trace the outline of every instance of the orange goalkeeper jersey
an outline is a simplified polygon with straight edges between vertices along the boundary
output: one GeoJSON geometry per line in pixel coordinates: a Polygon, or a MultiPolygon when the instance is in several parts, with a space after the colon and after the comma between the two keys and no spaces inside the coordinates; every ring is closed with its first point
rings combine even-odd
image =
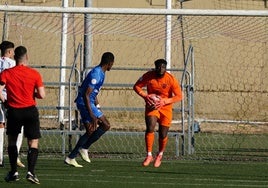
{"type": "Polygon", "coordinates": [[[166,71],[163,77],[157,77],[155,71],[153,70],[149,71],[142,76],[135,84],[132,88],[136,91],[135,92],[144,97],[143,94],[144,96],[143,88],[146,87],[147,89],[147,94],[154,94],[158,95],[162,98],[168,98],[168,99],[170,103],[160,108],[161,109],[152,110],[146,105],[145,115],[148,116],[156,116],[158,119],[158,121],[161,125],[170,127],[169,126],[171,125],[172,117],[172,104],[181,100],[182,100],[182,93],[181,88],[178,82],[174,76],[167,72],[166,71]]]}
{"type": "Polygon", "coordinates": [[[143,86],[147,88],[147,94],[154,94],[158,95],[162,98],[172,98],[172,103],[180,101],[182,99],[182,95],[181,88],[178,82],[175,77],[171,74],[167,72],[165,72],[164,76],[160,78],[156,76],[156,74],[154,70],[146,72],[134,85],[134,90],[138,93],[139,93],[143,90],[143,86]]]}

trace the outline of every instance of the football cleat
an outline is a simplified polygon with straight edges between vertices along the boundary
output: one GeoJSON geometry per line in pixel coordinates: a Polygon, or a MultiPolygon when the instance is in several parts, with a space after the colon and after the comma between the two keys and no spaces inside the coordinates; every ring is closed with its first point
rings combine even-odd
{"type": "Polygon", "coordinates": [[[17,158],[17,166],[20,167],[24,168],[26,166],[19,160],[21,159],[17,158]]]}
{"type": "Polygon", "coordinates": [[[68,157],[66,157],[66,160],[65,158],[64,163],[70,165],[70,166],[79,167],[84,167],[81,165],[79,165],[75,159],[72,159],[68,157]]]}
{"type": "Polygon", "coordinates": [[[152,161],[153,163],[154,158],[153,160],[153,156],[149,155],[147,155],[147,156],[143,162],[142,164],[144,167],[148,166],[152,161]]]}
{"type": "Polygon", "coordinates": [[[36,184],[40,184],[40,183],[36,175],[34,175],[30,172],[28,172],[26,176],[26,179],[30,182],[36,184]]]}
{"type": "Polygon", "coordinates": [[[154,167],[158,168],[161,164],[163,155],[157,155],[157,156],[154,163],[154,167]]]}
{"type": "Polygon", "coordinates": [[[91,159],[90,161],[88,154],[88,150],[86,149],[80,149],[79,152],[83,160],[89,163],[91,163],[91,159]]]}
{"type": "Polygon", "coordinates": [[[6,182],[17,181],[19,180],[19,177],[18,172],[13,173],[9,172],[5,178],[5,180],[6,182]]]}

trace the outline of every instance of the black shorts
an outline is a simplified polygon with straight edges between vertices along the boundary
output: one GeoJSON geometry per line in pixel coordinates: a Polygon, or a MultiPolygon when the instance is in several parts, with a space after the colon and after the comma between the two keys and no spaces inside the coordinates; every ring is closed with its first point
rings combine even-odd
{"type": "Polygon", "coordinates": [[[7,130],[6,134],[15,136],[19,134],[21,131],[21,127],[24,126],[24,135],[29,139],[37,139],[41,137],[40,128],[39,114],[38,109],[34,106],[30,107],[24,108],[13,108],[9,107],[7,111],[7,130]]]}

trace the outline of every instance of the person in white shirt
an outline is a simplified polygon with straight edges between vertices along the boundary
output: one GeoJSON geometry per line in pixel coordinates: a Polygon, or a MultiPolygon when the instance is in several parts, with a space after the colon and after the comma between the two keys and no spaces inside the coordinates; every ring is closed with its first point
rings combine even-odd
{"type": "MultiPolygon", "coordinates": [[[[3,41],[0,45],[1,54],[0,63],[0,72],[1,72],[6,69],[14,67],[16,64],[15,60],[13,59],[14,57],[14,43],[9,41],[3,41]]],[[[5,104],[1,102],[0,105],[0,167],[3,167],[4,165],[4,159],[3,155],[4,151],[4,131],[6,120],[6,111],[5,104]]],[[[22,144],[23,136],[23,128],[22,126],[21,132],[18,136],[17,142],[18,154],[19,152],[22,144]]],[[[25,167],[25,166],[21,161],[19,157],[17,159],[17,166],[21,167],[25,167]]],[[[5,98],[7,97],[5,88],[2,93],[5,98]]]]}

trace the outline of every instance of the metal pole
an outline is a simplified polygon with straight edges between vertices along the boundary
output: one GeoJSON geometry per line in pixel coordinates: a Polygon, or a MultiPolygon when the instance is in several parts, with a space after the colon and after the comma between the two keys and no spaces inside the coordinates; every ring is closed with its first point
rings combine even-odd
{"type": "Polygon", "coordinates": [[[3,28],[2,41],[6,40],[8,37],[8,13],[6,12],[4,12],[4,19],[3,28]]]}
{"type": "MultiPolygon", "coordinates": [[[[172,16],[170,15],[166,15],[166,35],[165,52],[165,58],[167,62],[167,69],[170,69],[171,67],[171,22],[172,16]]],[[[166,9],[171,10],[172,8],[172,0],[166,0],[166,9]]]]}
{"type": "MultiPolygon", "coordinates": [[[[61,67],[65,67],[66,65],[67,44],[67,37],[68,19],[68,13],[63,13],[62,16],[62,28],[61,39],[61,43],[60,68],[60,79],[59,77],[60,83],[64,83],[66,78],[66,69],[61,67]]],[[[61,108],[64,106],[65,102],[65,85],[61,84],[60,86],[59,93],[59,115],[58,120],[59,122],[63,122],[64,118],[64,110],[61,108]]],[[[63,6],[64,8],[68,7],[68,0],[64,0],[63,2],[63,6]]]]}
{"type": "MultiPolygon", "coordinates": [[[[185,50],[185,46],[184,35],[183,20],[183,15],[180,15],[179,18],[181,25],[181,30],[182,44],[183,59],[183,63],[185,64],[186,63],[185,60],[185,55],[186,57],[185,53],[186,55],[185,50]]],[[[180,0],[180,6],[182,10],[183,8],[183,4],[184,0],[180,0]]]]}
{"type": "MultiPolygon", "coordinates": [[[[92,56],[93,52],[92,47],[92,37],[91,32],[92,26],[91,28],[92,22],[92,15],[90,14],[85,14],[84,19],[84,25],[85,23],[84,32],[84,70],[90,70],[87,68],[91,66],[90,65],[92,61],[92,56]]],[[[94,0],[85,0],[85,7],[92,7],[92,1],[94,0]]],[[[88,74],[84,74],[82,75],[86,75],[88,74]]]]}

